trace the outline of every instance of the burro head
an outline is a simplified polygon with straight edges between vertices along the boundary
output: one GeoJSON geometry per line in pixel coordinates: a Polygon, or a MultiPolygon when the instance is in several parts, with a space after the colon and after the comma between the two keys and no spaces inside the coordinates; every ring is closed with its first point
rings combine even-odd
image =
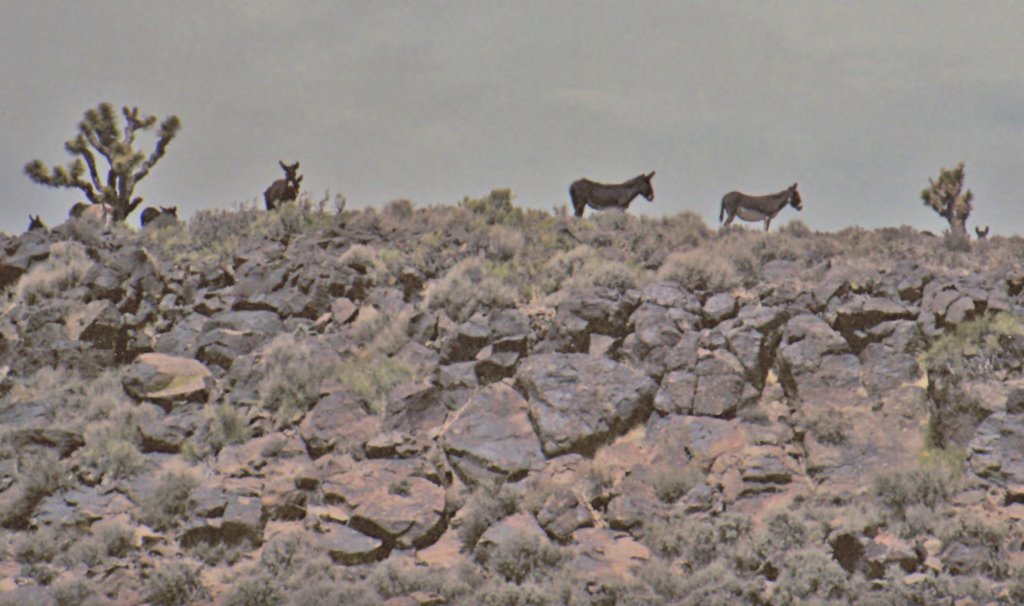
{"type": "Polygon", "coordinates": [[[794,183],[789,189],[791,193],[790,198],[790,205],[794,207],[796,210],[801,211],[803,207],[802,203],[802,199],[798,190],[798,184],[794,183]]]}
{"type": "Polygon", "coordinates": [[[648,201],[653,201],[655,196],[651,180],[655,174],[655,170],[648,174],[640,176],[641,186],[642,188],[640,192],[648,201]]]}

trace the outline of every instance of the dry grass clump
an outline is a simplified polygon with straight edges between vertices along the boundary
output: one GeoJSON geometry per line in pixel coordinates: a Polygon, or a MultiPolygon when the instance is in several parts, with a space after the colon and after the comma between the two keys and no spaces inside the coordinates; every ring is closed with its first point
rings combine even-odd
{"type": "Polygon", "coordinates": [[[274,338],[262,351],[260,366],[263,370],[263,378],[256,388],[263,406],[274,413],[279,424],[286,425],[297,421],[317,400],[322,380],[334,374],[338,361],[335,356],[324,356],[324,351],[319,351],[306,339],[300,339],[290,333],[284,333],[274,338]]]}
{"type": "Polygon", "coordinates": [[[741,282],[738,272],[731,261],[718,255],[703,249],[693,249],[685,252],[671,253],[656,273],[656,279],[675,282],[692,291],[704,291],[721,292],[730,290],[739,286],[741,282]]]}
{"type": "Polygon", "coordinates": [[[192,566],[180,560],[157,567],[151,574],[147,584],[145,599],[154,606],[177,606],[196,603],[209,596],[202,583],[199,566],[192,566]]]}
{"type": "Polygon", "coordinates": [[[547,294],[563,289],[574,290],[593,286],[606,287],[621,291],[636,287],[642,278],[643,272],[628,264],[604,258],[599,251],[588,245],[579,245],[570,250],[557,253],[546,262],[541,269],[539,284],[541,291],[547,294]]]}
{"type": "Polygon", "coordinates": [[[143,498],[138,512],[139,520],[157,530],[166,531],[175,528],[180,521],[184,519],[191,505],[191,492],[200,485],[198,480],[192,473],[171,471],[161,475],[156,484],[143,498]]]}
{"type": "Polygon", "coordinates": [[[43,262],[34,264],[18,281],[14,288],[14,299],[29,306],[50,298],[59,298],[68,291],[80,285],[85,275],[93,265],[93,261],[89,258],[85,246],[75,241],[55,242],[50,249],[50,256],[43,262]]]}
{"type": "Polygon", "coordinates": [[[496,262],[508,262],[523,252],[526,246],[526,239],[520,231],[503,225],[489,226],[486,247],[487,258],[496,262]]]}
{"type": "Polygon", "coordinates": [[[338,260],[339,265],[350,268],[363,275],[373,284],[378,284],[386,279],[388,272],[387,266],[382,259],[381,252],[376,248],[361,244],[354,244],[341,254],[338,260]]]}
{"type": "Polygon", "coordinates": [[[491,309],[512,307],[519,301],[515,290],[492,275],[488,263],[479,257],[473,257],[462,261],[453,267],[441,278],[428,285],[426,296],[428,308],[445,310],[449,317],[458,322],[464,322],[478,311],[486,311],[491,309]]]}
{"type": "Polygon", "coordinates": [[[141,408],[125,400],[110,403],[101,410],[93,411],[98,419],[87,424],[84,433],[85,446],[81,451],[82,460],[100,477],[124,478],[135,474],[144,464],[145,458],[140,449],[141,444],[140,425],[153,419],[152,410],[145,408],[141,408]]]}
{"type": "Polygon", "coordinates": [[[332,375],[348,389],[349,393],[368,410],[376,414],[383,414],[386,407],[386,396],[394,387],[413,377],[413,371],[409,366],[401,361],[374,350],[369,350],[354,355],[343,360],[332,375]]]}

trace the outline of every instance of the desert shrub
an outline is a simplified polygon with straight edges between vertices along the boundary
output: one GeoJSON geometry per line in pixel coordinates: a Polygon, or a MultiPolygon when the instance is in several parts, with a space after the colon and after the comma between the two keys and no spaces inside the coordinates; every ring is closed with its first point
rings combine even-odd
{"type": "Polygon", "coordinates": [[[552,606],[567,603],[554,594],[549,585],[540,585],[532,583],[521,585],[505,582],[497,578],[488,581],[466,601],[462,603],[467,606],[471,604],[475,606],[552,606]]]}
{"type": "Polygon", "coordinates": [[[56,452],[48,449],[29,456],[22,464],[16,476],[16,480],[21,486],[27,499],[38,501],[52,494],[68,483],[69,480],[56,452]]]}
{"type": "Polygon", "coordinates": [[[55,606],[97,606],[104,603],[96,594],[96,590],[88,580],[78,577],[72,577],[54,583],[52,587],[55,606]]]}
{"type": "Polygon", "coordinates": [[[805,411],[804,420],[807,429],[820,442],[833,445],[842,445],[846,443],[853,428],[853,423],[847,417],[843,409],[835,406],[826,405],[805,411]]]}
{"type": "Polygon", "coordinates": [[[275,584],[274,579],[265,574],[258,574],[242,579],[235,584],[223,602],[223,606],[280,606],[288,603],[286,596],[275,584]]]}
{"type": "Polygon", "coordinates": [[[371,588],[384,599],[407,595],[417,591],[422,591],[436,593],[442,596],[449,602],[453,602],[472,593],[474,586],[480,583],[479,575],[473,568],[462,566],[444,572],[399,564],[392,561],[387,561],[375,567],[367,577],[366,581],[371,588]]]}
{"type": "Polygon", "coordinates": [[[204,407],[202,417],[206,424],[207,429],[208,443],[214,452],[219,452],[224,446],[245,443],[252,435],[252,428],[248,425],[245,414],[235,405],[225,399],[219,404],[209,404],[204,407]]]}
{"type": "Polygon", "coordinates": [[[333,376],[348,389],[350,393],[370,411],[382,415],[386,407],[386,396],[395,386],[412,377],[413,373],[407,364],[394,358],[372,351],[358,353],[342,361],[333,376]]]}
{"type": "Polygon", "coordinates": [[[882,472],[875,476],[873,487],[875,496],[895,518],[902,519],[905,513],[911,506],[920,505],[933,510],[955,493],[959,486],[960,472],[947,465],[941,464],[927,464],[909,469],[900,469],[882,472]]]}
{"type": "Polygon", "coordinates": [[[721,561],[715,561],[689,575],[676,575],[662,567],[648,565],[640,570],[640,578],[653,589],[657,596],[666,600],[659,603],[683,606],[732,606],[738,604],[755,604],[761,602],[759,583],[742,578],[721,561]]]}
{"type": "Polygon", "coordinates": [[[664,263],[657,271],[656,276],[658,280],[675,282],[692,291],[707,291],[718,292],[727,291],[739,285],[740,279],[735,267],[731,261],[711,252],[701,249],[695,249],[683,252],[673,253],[667,257],[664,263]]]}
{"type": "Polygon", "coordinates": [[[549,293],[559,290],[564,282],[568,279],[590,259],[596,257],[599,253],[589,245],[581,244],[567,251],[558,252],[543,264],[539,275],[542,292],[549,293]]]}
{"type": "Polygon", "coordinates": [[[851,603],[855,606],[890,606],[896,604],[910,606],[931,606],[937,604],[972,603],[981,604],[1009,603],[1014,604],[1020,602],[1011,598],[1009,602],[999,600],[997,588],[985,578],[966,576],[954,576],[947,573],[931,574],[925,575],[913,584],[906,584],[905,579],[906,573],[896,564],[886,570],[885,583],[880,586],[877,582],[870,584],[861,579],[855,579],[850,583],[853,588],[851,603]]]}
{"type": "Polygon", "coordinates": [[[520,584],[530,578],[540,581],[551,577],[567,558],[566,552],[558,546],[541,541],[539,537],[524,533],[518,533],[511,536],[488,554],[485,564],[487,568],[497,573],[507,581],[520,584]]]}
{"type": "Polygon", "coordinates": [[[148,410],[122,404],[109,413],[108,418],[90,423],[86,426],[84,434],[85,447],[81,450],[83,461],[101,477],[126,478],[134,474],[143,466],[145,459],[139,448],[141,438],[138,429],[140,423],[149,418],[148,410]]]}
{"type": "Polygon", "coordinates": [[[736,514],[727,514],[716,517],[700,517],[682,514],[674,514],[664,521],[654,520],[644,525],[644,543],[656,553],[667,558],[681,558],[693,571],[704,567],[719,557],[727,555],[740,540],[750,535],[752,531],[752,522],[747,516],[736,514]]]}
{"type": "Polygon", "coordinates": [[[495,522],[516,512],[518,507],[518,494],[506,485],[497,490],[479,489],[471,495],[463,509],[461,518],[462,522],[458,529],[459,538],[466,549],[472,551],[480,537],[495,522]]]}
{"type": "Polygon", "coordinates": [[[595,258],[584,263],[566,280],[561,284],[562,288],[573,289],[579,289],[593,286],[611,288],[619,291],[623,291],[636,287],[640,280],[641,273],[636,269],[620,262],[595,258]]]}
{"type": "Polygon", "coordinates": [[[50,564],[60,555],[66,551],[72,541],[72,537],[65,533],[51,527],[46,526],[34,532],[21,534],[15,539],[14,548],[14,559],[21,564],[21,573],[36,580],[40,584],[47,585],[57,576],[57,572],[50,564]]]}
{"type": "Polygon", "coordinates": [[[996,312],[982,315],[978,317],[961,323],[953,330],[946,333],[932,344],[920,357],[921,365],[930,372],[943,371],[958,375],[987,375],[1006,368],[1017,361],[1006,350],[1006,346],[1013,338],[1024,335],[1024,322],[1018,316],[1005,312],[996,312]]]}
{"type": "Polygon", "coordinates": [[[703,479],[704,475],[698,465],[692,462],[683,466],[667,463],[654,466],[649,470],[649,478],[656,496],[665,503],[673,503],[685,494],[703,479]]]}
{"type": "Polygon", "coordinates": [[[134,547],[134,533],[132,529],[116,521],[98,521],[93,526],[90,534],[80,539],[66,554],[71,563],[80,562],[90,567],[103,564],[107,558],[118,558],[126,556],[134,547]]]}
{"type": "Polygon", "coordinates": [[[465,209],[484,220],[488,225],[503,225],[517,227],[523,224],[525,217],[524,211],[512,203],[513,196],[511,190],[507,189],[491,190],[487,197],[479,199],[465,198],[460,202],[459,207],[465,209]]]}
{"type": "Polygon", "coordinates": [[[787,553],[801,549],[810,543],[811,529],[795,514],[785,511],[777,511],[767,517],[763,526],[758,532],[738,542],[732,556],[733,561],[738,569],[760,574],[774,580],[778,572],[777,565],[787,553]]]}
{"type": "Polygon", "coordinates": [[[814,236],[814,232],[802,221],[798,219],[792,219],[785,224],[779,227],[778,232],[795,238],[805,239],[814,236]]]}
{"type": "Polygon", "coordinates": [[[275,413],[279,425],[287,425],[297,420],[315,403],[319,395],[321,381],[331,375],[336,369],[334,357],[325,357],[313,347],[309,341],[301,339],[290,333],[284,333],[274,338],[262,351],[260,365],[263,370],[263,377],[257,387],[263,407],[275,413]]]}
{"type": "Polygon", "coordinates": [[[691,211],[685,211],[664,217],[658,222],[656,227],[664,246],[672,250],[696,247],[708,240],[714,233],[707,225],[701,216],[691,211]]]}
{"type": "Polygon", "coordinates": [[[252,237],[286,242],[296,236],[302,235],[318,229],[330,226],[335,222],[335,214],[327,211],[327,197],[316,203],[307,195],[302,194],[292,203],[285,203],[278,207],[275,212],[259,213],[252,225],[252,237]]]}
{"type": "Polygon", "coordinates": [[[526,239],[520,231],[500,224],[489,227],[486,245],[487,258],[496,262],[508,262],[522,253],[526,245],[526,239]]]}
{"type": "Polygon", "coordinates": [[[201,582],[200,573],[198,567],[193,567],[183,562],[177,561],[156,567],[148,581],[145,599],[149,601],[153,606],[181,606],[194,603],[207,597],[207,593],[201,582]]]}
{"type": "Polygon", "coordinates": [[[975,513],[961,513],[940,528],[939,533],[944,546],[958,544],[975,549],[972,558],[959,558],[954,571],[960,574],[980,574],[996,579],[1006,578],[1010,570],[1007,543],[1007,539],[1011,533],[1011,527],[1003,520],[981,517],[975,513]]]}
{"type": "Polygon", "coordinates": [[[50,255],[45,261],[33,264],[28,271],[19,279],[14,288],[15,300],[27,305],[32,305],[50,298],[59,298],[80,284],[93,264],[86,251],[86,247],[77,242],[69,241],[53,243],[50,249],[50,255]]]}
{"type": "Polygon", "coordinates": [[[354,343],[362,348],[363,353],[374,354],[392,355],[397,352],[410,340],[408,334],[409,322],[415,312],[411,309],[404,309],[396,313],[379,312],[373,305],[365,305],[360,308],[355,320],[349,325],[348,335],[352,337],[354,343]]]}
{"type": "Polygon", "coordinates": [[[430,283],[425,296],[430,309],[442,309],[455,321],[464,322],[478,311],[510,307],[517,303],[516,291],[491,275],[491,268],[486,261],[476,256],[462,261],[453,267],[441,278],[430,283]]]}
{"type": "Polygon", "coordinates": [[[848,598],[850,591],[847,574],[835,560],[823,550],[815,548],[806,548],[786,554],[781,563],[779,577],[776,587],[775,601],[780,605],[803,604],[810,600],[819,600],[831,603],[848,598]]]}
{"type": "Polygon", "coordinates": [[[387,277],[387,267],[383,261],[380,252],[375,248],[361,244],[353,244],[338,257],[338,264],[343,267],[348,267],[365,276],[371,285],[380,283],[387,277]]]}
{"type": "Polygon", "coordinates": [[[412,218],[415,213],[415,209],[413,203],[407,199],[398,199],[387,202],[382,211],[385,217],[398,221],[405,221],[412,218]]]}
{"type": "Polygon", "coordinates": [[[186,472],[165,472],[158,480],[156,484],[144,498],[141,504],[139,515],[141,521],[157,530],[164,531],[174,528],[186,515],[191,505],[191,491],[200,484],[194,476],[186,472]]]}

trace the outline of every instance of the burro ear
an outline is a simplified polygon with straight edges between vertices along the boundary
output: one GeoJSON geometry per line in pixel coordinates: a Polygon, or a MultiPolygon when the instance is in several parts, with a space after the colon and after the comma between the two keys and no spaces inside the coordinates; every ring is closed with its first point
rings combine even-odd
{"type": "Polygon", "coordinates": [[[655,171],[651,171],[646,177],[648,180],[652,178],[655,174],[655,171]]]}
{"type": "Polygon", "coordinates": [[[794,183],[791,188],[791,189],[796,190],[798,187],[798,183],[794,182],[794,183]]]}
{"type": "Polygon", "coordinates": [[[282,161],[279,160],[279,164],[283,170],[287,170],[288,168],[286,164],[282,161]]]}

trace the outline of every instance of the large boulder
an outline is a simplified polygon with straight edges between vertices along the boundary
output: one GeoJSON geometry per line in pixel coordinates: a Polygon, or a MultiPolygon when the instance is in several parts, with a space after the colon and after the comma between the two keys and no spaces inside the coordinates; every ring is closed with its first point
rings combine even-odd
{"type": "Polygon", "coordinates": [[[648,416],[657,385],[643,373],[608,359],[584,354],[542,354],[529,357],[519,367],[516,377],[517,383],[528,396],[531,417],[537,429],[545,454],[550,456],[568,452],[592,452],[598,445],[648,416]]]}
{"type": "Polygon", "coordinates": [[[971,470],[980,477],[984,478],[1005,489],[1011,489],[1017,493],[1024,492],[1024,410],[1019,401],[1013,405],[1013,412],[997,412],[988,417],[979,425],[975,436],[968,446],[968,460],[971,470]]]}
{"type": "Polygon", "coordinates": [[[331,451],[356,454],[361,453],[364,445],[378,430],[380,424],[379,417],[366,412],[357,400],[344,390],[339,390],[323,396],[305,416],[299,427],[299,432],[311,457],[317,458],[331,451]]]}
{"type": "Polygon", "coordinates": [[[340,502],[345,504],[351,512],[349,526],[362,533],[382,540],[386,545],[405,549],[413,547],[420,548],[430,545],[440,537],[445,528],[445,490],[441,487],[415,474],[415,466],[401,461],[368,460],[353,468],[327,477],[323,483],[325,498],[328,502],[340,502]]]}
{"type": "Polygon", "coordinates": [[[185,358],[159,353],[148,353],[139,355],[123,376],[122,383],[126,393],[137,400],[149,400],[160,404],[166,408],[170,408],[179,403],[189,401],[204,401],[212,384],[212,374],[202,363],[194,359],[185,358]]]}
{"type": "Polygon", "coordinates": [[[441,442],[455,470],[469,483],[491,482],[495,480],[522,475],[545,460],[540,442],[532,427],[529,416],[529,406],[519,393],[504,383],[496,383],[482,389],[469,400],[454,422],[445,429],[441,436],[441,442]]]}

